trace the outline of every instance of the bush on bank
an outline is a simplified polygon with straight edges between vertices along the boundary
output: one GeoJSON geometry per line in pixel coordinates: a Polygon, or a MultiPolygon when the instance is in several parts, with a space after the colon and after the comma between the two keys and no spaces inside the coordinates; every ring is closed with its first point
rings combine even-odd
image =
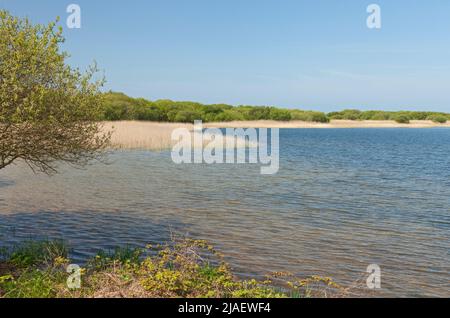
{"type": "Polygon", "coordinates": [[[357,120],[392,120],[396,121],[400,123],[408,123],[412,120],[431,120],[437,123],[444,123],[450,120],[450,114],[437,112],[404,111],[393,112],[383,111],[363,111],[351,109],[338,112],[334,112],[327,114],[330,119],[357,120]]]}
{"type": "Polygon", "coordinates": [[[30,242],[3,253],[0,262],[0,297],[13,298],[42,298],[117,297],[134,298],[138,297],[165,298],[185,297],[190,298],[236,298],[311,297],[344,297],[346,291],[330,279],[316,276],[305,279],[298,279],[287,273],[272,273],[263,280],[241,280],[233,275],[230,267],[224,260],[222,255],[204,241],[196,240],[184,240],[173,244],[142,249],[119,248],[112,252],[101,252],[87,263],[81,270],[81,289],[68,289],[67,280],[71,278],[65,270],[71,261],[67,258],[68,248],[61,242],[30,242]]]}

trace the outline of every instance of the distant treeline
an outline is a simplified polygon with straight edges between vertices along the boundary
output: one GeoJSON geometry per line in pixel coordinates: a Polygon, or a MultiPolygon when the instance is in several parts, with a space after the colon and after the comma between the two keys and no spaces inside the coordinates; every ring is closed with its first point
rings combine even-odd
{"type": "Polygon", "coordinates": [[[381,111],[371,111],[349,110],[344,110],[344,111],[328,113],[327,115],[329,119],[335,119],[358,120],[392,120],[396,121],[400,123],[408,123],[412,120],[431,120],[437,123],[446,123],[450,118],[450,114],[446,113],[433,112],[411,111],[399,111],[395,112],[381,111]]]}
{"type": "Polygon", "coordinates": [[[411,120],[432,120],[436,122],[443,123],[450,119],[450,114],[429,112],[410,112],[404,111],[398,112],[346,110],[340,112],[326,113],[315,111],[307,111],[295,109],[285,109],[268,106],[235,106],[224,104],[213,104],[207,105],[195,102],[164,100],[151,101],[141,98],[133,98],[121,93],[109,92],[104,95],[104,120],[116,121],[121,120],[137,120],[167,122],[192,122],[197,119],[206,122],[215,122],[263,120],[290,121],[294,120],[326,123],[333,119],[364,120],[395,120],[402,123],[407,123],[411,120]]]}

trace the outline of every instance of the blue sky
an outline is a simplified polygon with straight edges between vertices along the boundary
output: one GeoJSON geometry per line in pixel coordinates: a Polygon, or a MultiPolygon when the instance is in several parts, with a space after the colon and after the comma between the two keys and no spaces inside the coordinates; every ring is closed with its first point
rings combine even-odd
{"type": "Polygon", "coordinates": [[[279,106],[330,111],[348,108],[396,110],[397,109],[450,111],[450,1],[446,0],[382,0],[313,0],[308,1],[296,0],[133,0],[129,1],[81,0],[0,0],[0,6],[17,15],[30,17],[34,22],[47,22],[59,15],[64,26],[67,17],[66,8],[71,2],[81,6],[82,29],[65,29],[66,42],[63,48],[73,55],[69,61],[72,65],[84,68],[94,60],[105,73],[108,81],[105,88],[153,100],[163,98],[204,102],[279,106]],[[366,27],[367,6],[372,3],[378,3],[382,10],[382,30],[372,30],[366,27]]]}

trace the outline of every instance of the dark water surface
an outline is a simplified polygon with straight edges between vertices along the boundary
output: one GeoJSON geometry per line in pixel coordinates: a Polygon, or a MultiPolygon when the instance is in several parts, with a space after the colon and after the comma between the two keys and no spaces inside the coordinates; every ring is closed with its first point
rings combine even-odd
{"type": "Polygon", "coordinates": [[[61,174],[51,177],[35,175],[21,165],[0,171],[0,245],[11,245],[30,238],[65,238],[73,249],[73,258],[80,263],[102,248],[112,248],[119,245],[141,246],[146,244],[167,241],[171,233],[209,240],[224,252],[237,273],[247,277],[274,271],[290,271],[302,276],[315,274],[334,277],[340,283],[349,284],[361,278],[369,264],[380,264],[382,272],[382,289],[374,294],[381,296],[450,296],[450,129],[288,129],[280,131],[280,172],[273,176],[260,176],[260,167],[256,165],[174,165],[168,152],[159,153],[138,151],[118,152],[111,155],[109,165],[96,164],[84,170],[64,168],[61,174]]]}

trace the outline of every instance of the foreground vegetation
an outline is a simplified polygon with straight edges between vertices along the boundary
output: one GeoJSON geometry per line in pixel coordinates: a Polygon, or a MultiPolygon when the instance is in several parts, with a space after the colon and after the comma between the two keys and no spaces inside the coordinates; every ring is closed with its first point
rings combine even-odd
{"type": "Polygon", "coordinates": [[[450,119],[450,114],[431,112],[417,112],[405,111],[397,112],[347,110],[326,114],[322,112],[293,109],[285,109],[267,106],[234,106],[223,104],[206,105],[193,102],[181,102],[166,100],[149,101],[142,98],[132,98],[122,93],[108,92],[104,96],[103,119],[108,121],[129,120],[141,120],[163,122],[176,122],[191,123],[195,120],[201,120],[207,122],[247,121],[262,120],[291,121],[295,120],[299,121],[327,123],[332,119],[361,120],[394,120],[399,123],[407,123],[411,120],[431,120],[437,123],[444,123],[450,119]]]}
{"type": "Polygon", "coordinates": [[[16,248],[2,251],[2,257],[0,261],[0,297],[9,298],[42,298],[115,297],[146,297],[157,298],[161,297],[214,298],[265,298],[288,297],[344,297],[348,291],[338,285],[329,278],[315,277],[304,279],[296,279],[288,273],[273,273],[264,280],[240,280],[231,273],[230,266],[223,260],[223,256],[204,241],[194,240],[184,240],[170,245],[151,247],[144,249],[117,248],[114,252],[101,252],[87,263],[81,270],[81,288],[73,289],[68,288],[67,282],[74,278],[65,271],[70,262],[68,255],[69,250],[63,242],[52,241],[36,242],[28,242],[16,248]]]}

